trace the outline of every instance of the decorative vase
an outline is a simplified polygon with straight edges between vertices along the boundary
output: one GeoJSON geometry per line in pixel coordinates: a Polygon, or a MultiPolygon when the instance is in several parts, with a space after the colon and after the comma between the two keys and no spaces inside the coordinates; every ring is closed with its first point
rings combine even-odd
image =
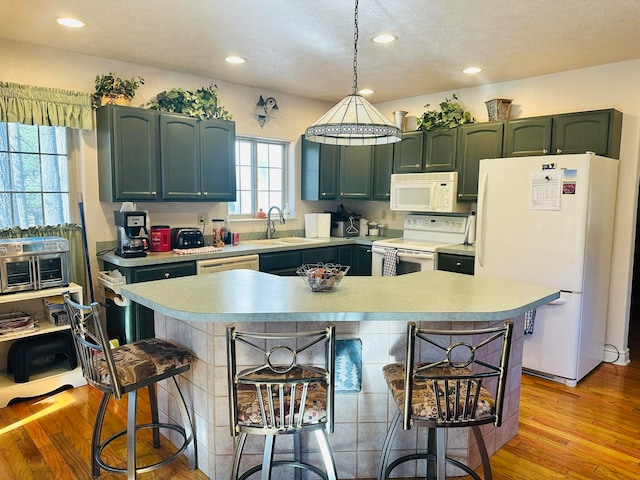
{"type": "Polygon", "coordinates": [[[404,126],[405,118],[408,112],[406,111],[394,111],[394,122],[396,127],[403,131],[404,131],[404,126]]]}
{"type": "Polygon", "coordinates": [[[117,95],[110,94],[112,95],[103,95],[101,101],[101,106],[109,104],[127,106],[131,106],[131,98],[121,94],[117,95]]]}
{"type": "Polygon", "coordinates": [[[488,112],[489,121],[507,119],[509,116],[512,100],[513,99],[506,99],[496,98],[485,102],[488,112]]]}

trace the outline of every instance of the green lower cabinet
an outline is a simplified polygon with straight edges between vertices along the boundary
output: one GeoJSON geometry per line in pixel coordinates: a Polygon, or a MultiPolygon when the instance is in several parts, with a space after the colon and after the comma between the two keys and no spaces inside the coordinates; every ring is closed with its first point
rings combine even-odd
{"type": "Polygon", "coordinates": [[[487,158],[498,158],[502,156],[504,121],[473,124],[465,124],[458,128],[458,139],[456,164],[459,173],[458,184],[458,201],[477,201],[479,166],[480,160],[487,158]]]}
{"type": "Polygon", "coordinates": [[[354,272],[350,273],[355,276],[371,276],[372,270],[372,247],[363,245],[353,245],[353,258],[354,256],[353,266],[354,272]]]}
{"type": "Polygon", "coordinates": [[[454,254],[442,253],[438,253],[437,258],[437,269],[439,270],[471,275],[474,275],[474,257],[454,254]]]}

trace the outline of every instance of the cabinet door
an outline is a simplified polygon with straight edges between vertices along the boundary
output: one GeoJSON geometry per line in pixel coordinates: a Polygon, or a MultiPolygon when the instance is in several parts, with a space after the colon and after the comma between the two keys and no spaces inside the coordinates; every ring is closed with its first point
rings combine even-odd
{"type": "Polygon", "coordinates": [[[511,120],[506,123],[504,145],[504,157],[511,157],[541,155],[550,154],[551,142],[552,117],[542,117],[540,118],[535,118],[511,120]]]}
{"type": "Polygon", "coordinates": [[[355,272],[351,273],[352,275],[363,276],[371,276],[372,270],[371,266],[372,260],[372,251],[370,246],[360,245],[355,245],[354,248],[354,268],[355,272]]]}
{"type": "Polygon", "coordinates": [[[201,169],[202,200],[232,202],[236,200],[235,144],[235,123],[225,120],[215,119],[201,122],[200,127],[201,169]]]}
{"type": "Polygon", "coordinates": [[[373,187],[372,200],[390,201],[390,182],[393,169],[393,144],[386,144],[373,147],[373,187]]]}
{"type": "Polygon", "coordinates": [[[100,200],[112,202],[119,201],[153,201],[159,199],[158,114],[152,110],[110,105],[97,109],[97,136],[100,200]]]}
{"type": "Polygon", "coordinates": [[[607,110],[594,111],[553,116],[552,152],[558,154],[567,154],[584,153],[588,151],[613,158],[619,158],[620,139],[621,135],[622,114],[612,109],[607,110]]]}
{"type": "Polygon", "coordinates": [[[373,155],[371,146],[344,146],[340,149],[339,172],[339,185],[340,191],[339,198],[346,199],[356,199],[367,200],[371,198],[371,194],[373,155]]]}
{"type": "Polygon", "coordinates": [[[201,196],[200,147],[199,124],[198,119],[180,115],[160,114],[160,121],[162,186],[162,196],[163,200],[180,201],[198,200],[201,196]]]}
{"type": "Polygon", "coordinates": [[[340,154],[340,148],[335,145],[329,145],[308,141],[302,135],[301,140],[301,166],[302,171],[301,182],[301,192],[302,200],[329,200],[338,198],[338,165],[340,154]]]}
{"type": "Polygon", "coordinates": [[[262,254],[259,255],[259,265],[260,271],[274,274],[282,276],[291,276],[296,275],[296,270],[301,264],[301,250],[294,250],[292,251],[277,252],[262,254]]]}
{"type": "Polygon", "coordinates": [[[439,253],[438,252],[437,259],[438,270],[446,271],[471,275],[474,275],[474,256],[466,256],[453,254],[439,253]]]}
{"type": "Polygon", "coordinates": [[[301,259],[301,264],[321,263],[338,263],[338,252],[337,247],[320,247],[322,248],[304,249],[300,251],[301,259]]]}
{"type": "Polygon", "coordinates": [[[423,139],[424,135],[422,131],[417,131],[413,132],[405,132],[403,135],[403,140],[394,144],[394,173],[408,173],[421,172],[423,167],[423,139]]]}
{"type": "Polygon", "coordinates": [[[424,164],[423,172],[434,172],[451,171],[455,170],[456,152],[457,144],[457,128],[448,128],[424,132],[424,164]]]}
{"type": "Polygon", "coordinates": [[[503,134],[503,122],[489,122],[477,124],[471,124],[459,126],[458,139],[457,158],[456,162],[459,173],[458,184],[458,201],[477,201],[479,166],[480,159],[491,158],[497,158],[502,156],[503,134]]]}

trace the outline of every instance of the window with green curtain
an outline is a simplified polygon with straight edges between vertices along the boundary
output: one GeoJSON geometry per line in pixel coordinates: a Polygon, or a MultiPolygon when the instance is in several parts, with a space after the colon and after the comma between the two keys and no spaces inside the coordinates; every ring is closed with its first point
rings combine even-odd
{"type": "Polygon", "coordinates": [[[93,115],[91,103],[91,94],[81,92],[17,84],[0,81],[0,121],[33,125],[58,126],[80,129],[93,129],[93,115]]]}

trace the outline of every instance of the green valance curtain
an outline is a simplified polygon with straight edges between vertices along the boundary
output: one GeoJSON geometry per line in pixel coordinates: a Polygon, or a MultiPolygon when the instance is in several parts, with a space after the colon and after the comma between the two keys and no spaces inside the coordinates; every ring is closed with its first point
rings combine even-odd
{"type": "Polygon", "coordinates": [[[93,118],[91,100],[91,94],[65,90],[0,82],[0,121],[5,122],[23,123],[29,125],[61,126],[79,129],[93,129],[93,118]]]}
{"type": "Polygon", "coordinates": [[[80,226],[75,224],[66,224],[54,226],[35,226],[24,229],[19,227],[0,229],[0,239],[51,236],[56,236],[65,238],[69,241],[70,251],[70,273],[71,281],[82,286],[85,292],[88,283],[86,279],[86,271],[84,263],[84,248],[82,238],[82,230],[80,226]]]}

